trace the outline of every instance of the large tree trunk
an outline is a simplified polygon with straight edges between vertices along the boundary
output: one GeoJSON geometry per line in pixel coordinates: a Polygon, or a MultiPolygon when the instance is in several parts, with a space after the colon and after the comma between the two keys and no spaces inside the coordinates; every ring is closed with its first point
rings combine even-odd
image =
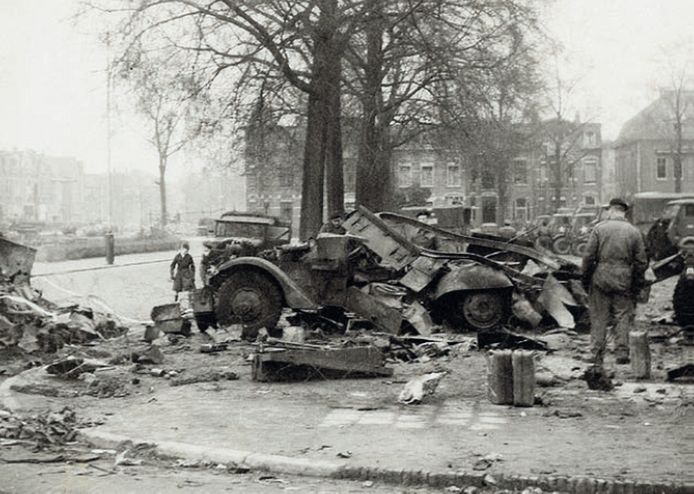
{"type": "Polygon", "coordinates": [[[310,94],[308,98],[308,108],[303,167],[301,210],[301,216],[299,236],[301,240],[305,240],[315,235],[322,223],[324,174],[323,157],[324,128],[321,128],[321,118],[320,113],[322,109],[317,95],[310,94]]]}
{"type": "MultiPolygon", "coordinates": [[[[342,150],[341,101],[341,53],[335,53],[329,61],[333,68],[329,71],[330,79],[327,86],[329,93],[326,99],[328,103],[325,126],[326,131],[325,154],[325,171],[328,217],[344,213],[344,168],[342,150]]],[[[333,46],[337,51],[342,49],[337,46],[333,46]]]]}
{"type": "Polygon", "coordinates": [[[362,107],[363,114],[359,146],[356,179],[356,202],[376,211],[386,210],[388,198],[392,196],[392,178],[387,125],[383,122],[382,105],[383,38],[384,24],[382,13],[382,4],[377,0],[368,0],[370,13],[366,28],[367,48],[367,61],[365,69],[365,83],[362,107]]]}
{"type": "Polygon", "coordinates": [[[159,171],[159,187],[161,210],[161,228],[165,227],[167,223],[168,214],[167,209],[166,186],[165,176],[167,163],[165,158],[160,158],[159,171]]]}
{"type": "Polygon", "coordinates": [[[323,221],[323,207],[326,170],[328,174],[328,187],[329,207],[342,212],[344,196],[340,115],[341,48],[338,32],[335,26],[337,7],[337,0],[320,0],[321,10],[318,29],[314,35],[314,61],[311,86],[309,97],[303,172],[300,234],[300,238],[304,240],[317,234],[323,221]]]}

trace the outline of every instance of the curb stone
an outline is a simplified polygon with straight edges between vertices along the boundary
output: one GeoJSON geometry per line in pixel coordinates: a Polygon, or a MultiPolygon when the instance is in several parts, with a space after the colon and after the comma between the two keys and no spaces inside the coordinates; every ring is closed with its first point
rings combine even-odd
{"type": "MultiPolygon", "coordinates": [[[[499,473],[493,475],[461,471],[435,472],[400,470],[373,467],[351,466],[346,463],[258,453],[222,448],[215,448],[170,441],[164,441],[154,444],[156,454],[190,460],[203,460],[225,464],[232,463],[254,469],[275,473],[359,481],[377,481],[393,485],[425,485],[436,488],[454,486],[462,488],[473,486],[478,488],[491,487],[500,490],[521,491],[528,488],[539,488],[545,491],[567,492],[573,494],[689,494],[694,493],[694,484],[674,483],[660,483],[611,480],[585,477],[504,475],[499,473]]],[[[80,431],[79,437],[97,448],[114,449],[123,444],[147,443],[124,436],[96,430],[80,431]]]]}

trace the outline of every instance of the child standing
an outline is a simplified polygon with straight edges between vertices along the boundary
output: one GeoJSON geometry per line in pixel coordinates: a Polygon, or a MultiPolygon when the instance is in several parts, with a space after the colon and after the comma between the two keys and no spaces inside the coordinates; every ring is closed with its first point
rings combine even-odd
{"type": "Polygon", "coordinates": [[[194,282],[195,268],[193,259],[189,252],[189,246],[188,242],[181,242],[179,251],[174,258],[170,266],[170,275],[173,282],[173,289],[175,292],[175,301],[178,301],[179,293],[183,291],[195,290],[195,280],[194,282]]]}

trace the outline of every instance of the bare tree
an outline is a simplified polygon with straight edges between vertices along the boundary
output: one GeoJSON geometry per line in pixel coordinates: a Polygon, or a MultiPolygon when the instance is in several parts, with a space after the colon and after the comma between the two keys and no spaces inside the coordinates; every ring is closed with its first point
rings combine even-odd
{"type": "Polygon", "coordinates": [[[562,192],[569,182],[573,184],[575,166],[586,156],[587,152],[583,145],[584,130],[590,119],[580,120],[575,105],[575,94],[581,78],[577,76],[572,77],[562,73],[562,64],[558,47],[554,45],[551,53],[553,60],[553,72],[547,85],[546,103],[549,109],[551,117],[541,123],[540,133],[548,146],[545,150],[545,159],[551,171],[551,181],[553,190],[555,210],[560,208],[562,192]],[[573,109],[574,113],[573,120],[570,113],[573,109]]]}
{"type": "Polygon", "coordinates": [[[664,138],[669,141],[670,151],[673,161],[674,191],[678,193],[682,191],[683,167],[685,130],[693,113],[694,95],[692,91],[694,84],[692,77],[692,65],[694,61],[693,43],[690,38],[679,42],[675,45],[661,48],[663,72],[667,78],[665,85],[661,90],[661,97],[665,102],[667,114],[658,116],[655,127],[664,138]]]}
{"type": "Polygon", "coordinates": [[[193,83],[195,73],[178,72],[171,74],[164,73],[166,65],[155,59],[149,57],[142,49],[134,53],[138,56],[118,60],[120,77],[130,86],[134,95],[138,112],[144,116],[150,129],[148,140],[155,148],[158,158],[158,179],[157,184],[159,188],[161,211],[160,222],[162,227],[166,226],[168,219],[166,177],[170,158],[185,148],[198,135],[198,128],[191,128],[189,124],[190,116],[193,106],[188,86],[193,83]]]}
{"type": "MultiPolygon", "coordinates": [[[[535,31],[535,10],[514,0],[493,2],[432,0],[409,1],[397,0],[380,1],[367,0],[362,27],[353,38],[346,58],[349,63],[347,86],[359,100],[361,108],[361,133],[357,171],[356,200],[375,209],[388,207],[388,196],[393,197],[391,172],[392,151],[426,133],[432,133],[435,140],[443,136],[442,127],[453,121],[457,130],[478,124],[479,106],[489,105],[487,92],[494,82],[506,83],[488,76],[491,72],[500,75],[531,49],[528,33],[535,31]],[[485,88],[472,91],[463,88],[483,84],[485,88]],[[451,93],[461,97],[451,102],[451,93]]],[[[460,136],[448,135],[444,148],[460,140],[460,136]]],[[[536,72],[528,62],[531,75],[536,72]]]]}

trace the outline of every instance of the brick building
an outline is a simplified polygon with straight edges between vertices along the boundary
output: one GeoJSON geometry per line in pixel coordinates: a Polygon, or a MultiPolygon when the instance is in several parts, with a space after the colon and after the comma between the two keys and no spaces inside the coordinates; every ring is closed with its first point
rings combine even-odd
{"type": "MultiPolygon", "coordinates": [[[[675,93],[671,91],[661,91],[659,98],[625,123],[615,144],[615,165],[617,188],[619,194],[629,197],[636,193],[649,191],[660,192],[675,192],[674,159],[676,149],[674,107],[675,93]]],[[[683,91],[681,95],[681,108],[683,113],[682,126],[682,192],[694,192],[694,91],[683,91]]]]}
{"type": "MultiPolygon", "coordinates": [[[[416,188],[429,190],[427,205],[437,207],[458,204],[475,207],[478,222],[495,222],[499,221],[497,190],[495,180],[474,157],[459,151],[455,152],[432,139],[423,136],[392,151],[392,162],[395,187],[402,192],[416,188]]],[[[301,198],[301,171],[303,151],[303,130],[294,122],[288,125],[279,125],[262,129],[262,146],[258,136],[247,133],[245,158],[246,192],[246,208],[251,211],[292,219],[294,226],[298,228],[301,198]]],[[[550,166],[552,149],[546,137],[540,133],[529,136],[523,151],[514,159],[507,175],[508,201],[505,217],[520,223],[531,220],[535,215],[554,212],[554,191],[550,166]]],[[[579,124],[568,149],[563,149],[569,169],[565,173],[565,185],[562,189],[561,204],[565,207],[576,207],[586,204],[598,204],[602,196],[600,188],[602,171],[601,124],[579,124]]],[[[357,154],[356,138],[346,133],[343,140],[343,151],[346,207],[353,206],[354,200],[357,154]]]]}

